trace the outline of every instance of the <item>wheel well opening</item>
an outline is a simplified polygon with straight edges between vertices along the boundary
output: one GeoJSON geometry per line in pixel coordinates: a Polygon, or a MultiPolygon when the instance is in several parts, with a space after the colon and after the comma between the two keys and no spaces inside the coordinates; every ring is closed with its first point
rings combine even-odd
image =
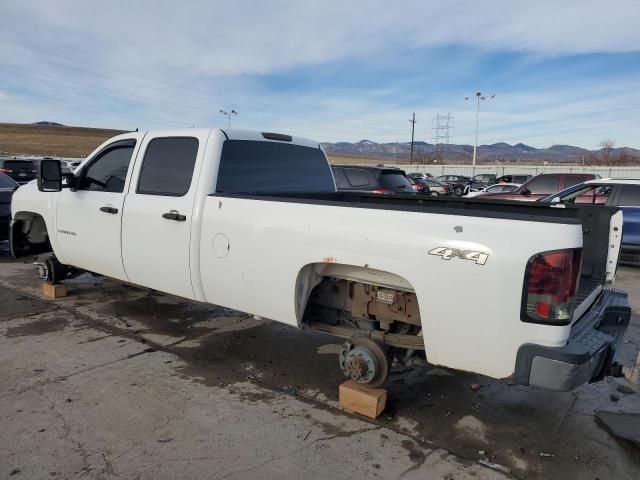
{"type": "Polygon", "coordinates": [[[393,349],[401,349],[405,358],[407,353],[413,356],[419,350],[424,358],[424,341],[422,337],[422,322],[417,297],[410,283],[402,277],[391,273],[368,268],[339,264],[318,264],[306,265],[299,273],[296,294],[298,321],[302,328],[309,328],[345,338],[364,334],[393,349]]]}
{"type": "Polygon", "coordinates": [[[15,214],[13,221],[10,240],[12,254],[16,258],[48,252],[52,251],[45,219],[41,215],[31,212],[19,212],[15,214]]]}

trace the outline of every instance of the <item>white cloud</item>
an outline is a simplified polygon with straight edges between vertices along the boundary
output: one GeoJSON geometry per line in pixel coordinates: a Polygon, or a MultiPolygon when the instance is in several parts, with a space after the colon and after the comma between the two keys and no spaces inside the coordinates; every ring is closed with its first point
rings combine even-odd
{"type": "Polygon", "coordinates": [[[64,0],[49,2],[33,0],[4,0],[3,19],[10,25],[30,24],[29,35],[51,37],[59,40],[83,38],[78,50],[91,46],[97,54],[113,63],[172,69],[185,69],[215,75],[262,74],[303,65],[312,65],[395,49],[457,45],[476,49],[528,51],[551,55],[597,52],[631,52],[640,50],[640,30],[636,27],[640,14],[640,3],[634,0],[619,0],[614,2],[541,0],[533,2],[475,1],[424,2],[420,0],[390,3],[386,0],[352,1],[324,0],[320,2],[284,1],[196,1],[174,2],[113,0],[109,2],[64,0]]]}
{"type": "MultiPolygon", "coordinates": [[[[318,2],[274,0],[269,2],[253,1],[72,1],[4,0],[0,20],[0,81],[11,102],[3,101],[2,121],[56,120],[68,123],[125,128],[183,125],[222,125],[224,120],[217,112],[220,107],[239,109],[238,126],[261,129],[267,126],[328,141],[370,139],[378,141],[394,141],[408,138],[410,112],[418,112],[418,138],[430,140],[431,117],[438,111],[456,114],[455,142],[469,143],[473,140],[474,110],[461,99],[486,79],[470,79],[459,93],[448,90],[449,79],[456,79],[494,52],[525,52],[535,60],[578,54],[640,52],[640,1],[622,0],[606,3],[599,1],[489,1],[408,2],[323,0],[318,2]],[[365,88],[349,88],[348,72],[341,83],[298,89],[293,75],[285,87],[272,88],[264,80],[266,75],[305,72],[311,76],[345,63],[374,65],[383,76],[416,51],[429,51],[443,47],[455,47],[465,52],[460,59],[439,58],[413,78],[398,79],[365,88]]],[[[605,135],[635,147],[640,140],[632,128],[639,123],[640,103],[637,74],[602,86],[581,78],[578,86],[564,79],[553,86],[511,86],[508,78],[493,86],[499,95],[493,103],[482,107],[481,143],[525,141],[542,147],[553,141],[593,146],[605,135]]]]}

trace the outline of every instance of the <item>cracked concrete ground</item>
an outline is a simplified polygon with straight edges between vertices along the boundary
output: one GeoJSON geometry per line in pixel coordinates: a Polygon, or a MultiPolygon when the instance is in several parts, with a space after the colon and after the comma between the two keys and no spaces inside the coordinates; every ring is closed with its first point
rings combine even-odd
{"type": "MultiPolygon", "coordinates": [[[[144,328],[133,318],[104,314],[103,306],[90,299],[103,287],[75,286],[68,300],[52,302],[39,299],[29,267],[4,262],[0,268],[0,478],[99,478],[161,479],[165,478],[260,479],[313,478],[418,478],[493,479],[506,478],[499,473],[390,428],[360,419],[315,402],[253,382],[244,363],[240,371],[220,371],[209,377],[206,369],[216,370],[216,364],[198,367],[168,349],[179,340],[203,334],[200,323],[213,321],[206,316],[187,313],[192,306],[178,302],[190,332],[144,328]]],[[[145,298],[150,292],[114,285],[104,285],[104,296],[110,300],[145,298]]],[[[223,331],[246,320],[246,316],[217,308],[219,321],[215,327],[223,331]]],[[[133,313],[142,316],[150,313],[146,307],[133,313]]]]}
{"type": "MultiPolygon", "coordinates": [[[[299,478],[301,474],[313,478],[506,478],[510,476],[478,464],[479,460],[509,467],[516,478],[640,478],[640,456],[636,448],[614,439],[595,423],[594,410],[639,411],[640,394],[620,395],[616,403],[610,399],[621,379],[584,387],[568,395],[512,386],[504,382],[432,367],[411,372],[395,372],[389,384],[389,408],[375,423],[340,411],[337,402],[337,385],[344,380],[336,366],[334,337],[301,331],[215,306],[199,304],[106,280],[69,284],[70,296],[56,301],[41,300],[33,267],[0,258],[0,478],[299,478]],[[480,384],[479,392],[470,391],[471,382],[480,384]]],[[[640,270],[621,269],[618,287],[630,290],[636,312],[640,311],[640,270]]],[[[636,314],[620,356],[628,363],[640,347],[640,323],[636,314]]]]}

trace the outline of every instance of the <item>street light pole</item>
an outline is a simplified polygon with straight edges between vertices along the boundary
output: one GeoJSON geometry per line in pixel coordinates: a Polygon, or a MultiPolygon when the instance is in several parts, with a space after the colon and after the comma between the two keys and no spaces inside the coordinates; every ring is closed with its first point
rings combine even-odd
{"type": "Polygon", "coordinates": [[[227,111],[220,109],[220,113],[228,117],[228,128],[232,127],[231,126],[231,115],[238,115],[238,112],[233,109],[229,111],[227,111]]]}
{"type": "Polygon", "coordinates": [[[412,118],[413,119],[408,121],[412,124],[412,126],[411,145],[410,150],[410,165],[414,164],[413,163],[414,140],[414,133],[416,120],[415,119],[415,113],[414,111],[412,118]]]}
{"type": "MultiPolygon", "coordinates": [[[[488,96],[484,96],[480,91],[475,93],[477,103],[476,116],[475,142],[474,144],[472,164],[473,168],[473,172],[472,176],[475,175],[475,171],[477,155],[478,142],[479,122],[479,118],[480,102],[486,100],[490,100],[496,97],[494,95],[488,96]]],[[[465,97],[465,100],[469,101],[469,97],[465,97]]]]}
{"type": "Polygon", "coordinates": [[[475,139],[472,164],[473,166],[473,174],[475,174],[475,170],[477,154],[478,139],[479,121],[479,113],[481,93],[477,91],[476,95],[477,101],[476,122],[475,139]]]}

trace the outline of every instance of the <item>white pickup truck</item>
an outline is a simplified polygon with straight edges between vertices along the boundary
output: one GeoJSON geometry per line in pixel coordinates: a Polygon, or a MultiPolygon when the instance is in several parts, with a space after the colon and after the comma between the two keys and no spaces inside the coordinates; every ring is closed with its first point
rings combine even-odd
{"type": "Polygon", "coordinates": [[[631,318],[626,293],[612,290],[622,233],[622,216],[614,207],[557,205],[338,192],[325,154],[317,142],[280,134],[213,129],[186,129],[127,133],[108,140],[87,157],[73,174],[61,175],[59,161],[42,160],[38,180],[20,188],[13,196],[11,246],[14,257],[37,256],[42,278],[53,283],[82,269],[190,299],[220,305],[306,329],[325,332],[346,339],[338,360],[345,374],[364,385],[375,386],[384,383],[392,360],[414,365],[425,359],[428,363],[557,390],[569,390],[612,373],[613,358],[631,318]]]}

